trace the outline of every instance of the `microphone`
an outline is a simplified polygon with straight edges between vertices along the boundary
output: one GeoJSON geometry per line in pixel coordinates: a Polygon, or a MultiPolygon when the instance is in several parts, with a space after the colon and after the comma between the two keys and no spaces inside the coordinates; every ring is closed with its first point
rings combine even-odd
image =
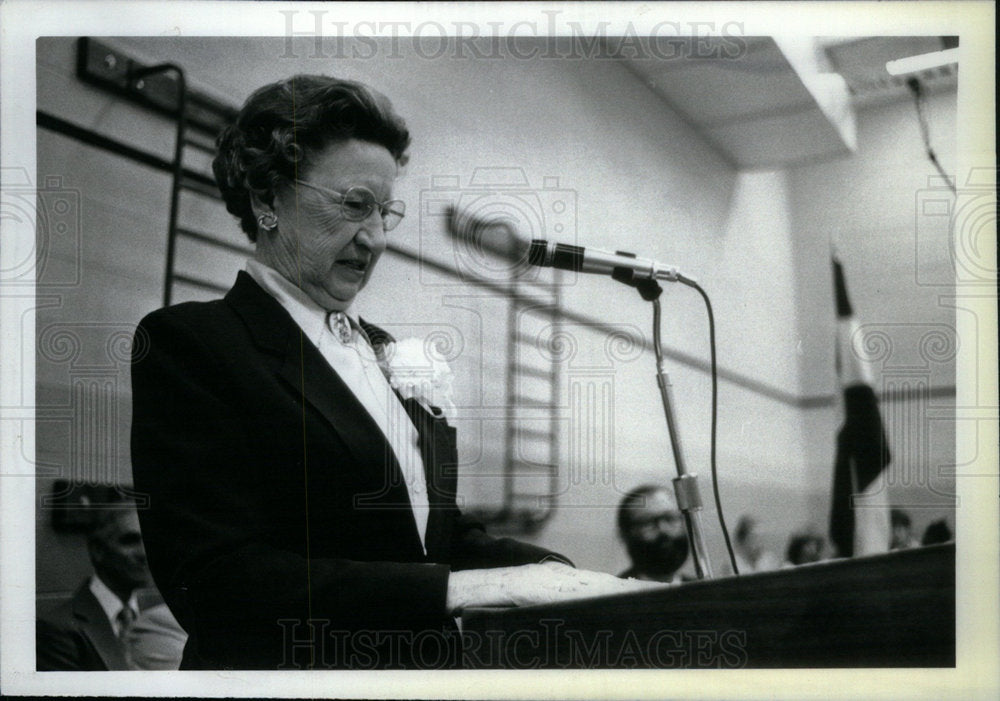
{"type": "Polygon", "coordinates": [[[617,277],[624,271],[628,271],[632,280],[653,279],[674,282],[694,281],[683,275],[676,266],[663,264],[651,259],[638,257],[634,254],[620,251],[612,253],[604,250],[551,242],[535,238],[530,244],[528,251],[528,262],[532,265],[585,273],[603,274],[617,277]]]}
{"type": "Polygon", "coordinates": [[[676,267],[621,251],[613,253],[604,250],[550,242],[537,238],[529,242],[520,236],[511,224],[503,220],[484,219],[467,212],[459,212],[453,205],[446,208],[448,234],[467,245],[474,245],[477,252],[489,252],[506,260],[519,263],[527,259],[528,264],[540,267],[550,267],[577,272],[609,275],[622,282],[632,283],[644,280],[664,280],[673,282],[694,283],[694,279],[683,275],[676,267]]]}

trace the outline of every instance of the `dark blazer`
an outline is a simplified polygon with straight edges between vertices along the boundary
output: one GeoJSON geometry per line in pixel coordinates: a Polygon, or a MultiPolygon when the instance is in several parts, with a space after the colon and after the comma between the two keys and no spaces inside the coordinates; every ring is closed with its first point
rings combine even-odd
{"type": "MultiPolygon", "coordinates": [[[[224,300],[176,305],[150,314],[137,327],[133,352],[132,460],[135,488],[149,497],[149,506],[139,512],[150,567],[159,590],[189,636],[181,668],[361,668],[450,666],[426,637],[432,633],[454,645],[454,622],[446,615],[445,600],[449,570],[539,562],[553,553],[508,539],[494,539],[459,512],[455,500],[457,454],[454,428],[411,401],[403,402],[419,433],[431,507],[424,555],[400,468],[379,427],[279,304],[242,271],[224,300]],[[414,646],[419,644],[421,660],[413,657],[414,646]]],[[[375,326],[366,327],[375,344],[388,338],[375,326]]]]}
{"type": "Polygon", "coordinates": [[[36,624],[36,667],[38,671],[80,671],[127,670],[124,647],[115,634],[103,609],[90,590],[89,578],[84,581],[71,598],[40,617],[36,624]]]}

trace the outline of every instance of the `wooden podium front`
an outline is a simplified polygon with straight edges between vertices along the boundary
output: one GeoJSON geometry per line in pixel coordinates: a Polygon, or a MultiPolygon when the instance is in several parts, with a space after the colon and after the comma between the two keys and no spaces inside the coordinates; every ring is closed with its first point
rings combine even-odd
{"type": "Polygon", "coordinates": [[[463,616],[463,645],[466,668],[658,668],[947,667],[955,665],[955,547],[953,543],[874,556],[836,561],[613,596],[511,609],[472,609],[463,616]]]}

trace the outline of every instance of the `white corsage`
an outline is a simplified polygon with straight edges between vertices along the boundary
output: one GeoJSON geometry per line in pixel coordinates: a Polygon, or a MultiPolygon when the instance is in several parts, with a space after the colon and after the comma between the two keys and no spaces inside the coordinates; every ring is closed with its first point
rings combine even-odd
{"type": "Polygon", "coordinates": [[[447,418],[453,421],[457,414],[452,395],[453,373],[436,344],[429,343],[422,339],[413,337],[387,344],[383,351],[390,385],[405,399],[414,398],[434,414],[432,407],[438,409],[447,418]]]}

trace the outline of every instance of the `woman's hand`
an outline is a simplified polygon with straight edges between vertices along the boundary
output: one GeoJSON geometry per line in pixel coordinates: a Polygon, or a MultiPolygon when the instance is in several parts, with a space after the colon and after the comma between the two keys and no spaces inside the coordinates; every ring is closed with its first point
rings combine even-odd
{"type": "Polygon", "coordinates": [[[447,607],[450,615],[459,615],[463,609],[474,607],[522,606],[601,596],[664,586],[660,583],[618,578],[610,574],[585,570],[579,570],[559,562],[549,562],[512,567],[459,571],[450,573],[447,594],[447,607]]]}

